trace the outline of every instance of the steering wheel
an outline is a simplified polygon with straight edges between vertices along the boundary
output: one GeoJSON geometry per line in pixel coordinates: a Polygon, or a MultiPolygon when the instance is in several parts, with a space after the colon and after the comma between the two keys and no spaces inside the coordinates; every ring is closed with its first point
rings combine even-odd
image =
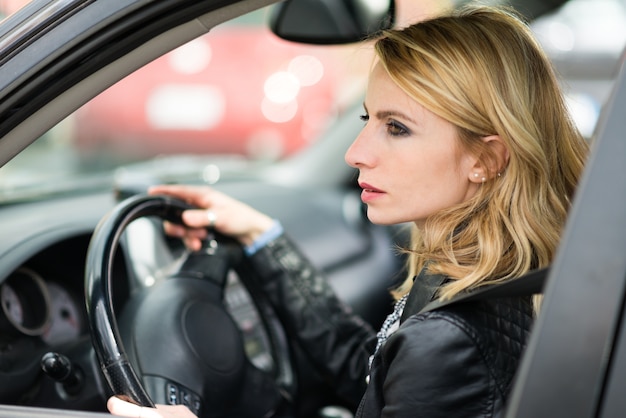
{"type": "Polygon", "coordinates": [[[112,287],[113,262],[123,230],[130,222],[141,217],[153,216],[182,224],[181,213],[191,207],[183,201],[163,196],[135,196],[122,201],[98,224],[89,244],[85,277],[85,301],[93,346],[103,374],[113,394],[143,406],[153,406],[157,404],[185,404],[200,417],[236,416],[241,417],[271,416],[285,401],[289,401],[295,393],[295,381],[288,347],[280,324],[255,290],[253,281],[240,274],[240,279],[252,295],[270,343],[274,365],[273,373],[255,367],[246,355],[240,330],[224,306],[224,290],[228,271],[244,264],[240,246],[234,241],[211,231],[207,246],[200,251],[189,254],[175,274],[136,295],[132,293],[125,305],[119,328],[113,308],[112,287]]]}

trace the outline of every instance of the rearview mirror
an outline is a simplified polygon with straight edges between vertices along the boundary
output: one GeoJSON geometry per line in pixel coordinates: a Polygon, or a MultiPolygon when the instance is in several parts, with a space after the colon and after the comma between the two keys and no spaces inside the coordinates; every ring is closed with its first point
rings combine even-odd
{"type": "Polygon", "coordinates": [[[394,0],[288,0],[273,8],[270,18],[270,28],[278,37],[295,42],[314,44],[342,44],[360,41],[384,29],[392,27],[395,19],[395,5],[394,0]]]}

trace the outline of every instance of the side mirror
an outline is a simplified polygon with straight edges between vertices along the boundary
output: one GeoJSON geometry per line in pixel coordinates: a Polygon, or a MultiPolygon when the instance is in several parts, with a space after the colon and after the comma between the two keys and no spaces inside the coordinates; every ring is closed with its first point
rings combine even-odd
{"type": "Polygon", "coordinates": [[[270,18],[270,28],[278,37],[295,42],[314,44],[341,44],[357,42],[369,37],[381,30],[391,28],[395,19],[395,5],[394,0],[288,0],[273,8],[270,18]]]}

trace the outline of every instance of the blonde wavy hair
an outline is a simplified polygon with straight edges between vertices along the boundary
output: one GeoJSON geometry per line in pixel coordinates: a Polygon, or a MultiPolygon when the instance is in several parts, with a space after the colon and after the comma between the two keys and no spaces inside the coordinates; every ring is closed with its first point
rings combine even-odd
{"type": "Polygon", "coordinates": [[[446,299],[466,290],[520,276],[532,269],[547,266],[553,259],[572,198],[588,152],[588,145],[571,120],[556,76],[549,60],[521,17],[511,9],[474,5],[398,30],[385,31],[375,44],[377,58],[397,85],[424,107],[458,127],[459,146],[477,156],[488,175],[476,194],[467,201],[432,215],[420,230],[413,226],[408,258],[408,275],[403,284],[392,292],[396,298],[409,292],[415,276],[426,264],[430,272],[444,274],[451,279],[441,290],[439,296],[446,299]],[[481,138],[497,134],[510,152],[508,163],[500,173],[493,169],[496,157],[481,138]]]}

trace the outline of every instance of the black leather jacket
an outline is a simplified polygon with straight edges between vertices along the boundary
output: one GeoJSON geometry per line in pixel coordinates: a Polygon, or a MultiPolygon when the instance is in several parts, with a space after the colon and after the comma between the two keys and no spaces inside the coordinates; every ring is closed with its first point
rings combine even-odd
{"type": "Polygon", "coordinates": [[[375,331],[338,299],[325,279],[291,242],[286,235],[282,235],[251,257],[251,263],[259,275],[261,285],[284,325],[289,336],[299,342],[313,364],[320,370],[339,395],[357,407],[356,417],[496,417],[502,409],[528,335],[532,321],[532,309],[528,298],[499,299],[446,306],[440,310],[418,313],[433,298],[436,290],[446,278],[423,272],[417,277],[402,316],[400,328],[392,334],[374,359],[370,373],[367,362],[375,347],[375,331]]]}

